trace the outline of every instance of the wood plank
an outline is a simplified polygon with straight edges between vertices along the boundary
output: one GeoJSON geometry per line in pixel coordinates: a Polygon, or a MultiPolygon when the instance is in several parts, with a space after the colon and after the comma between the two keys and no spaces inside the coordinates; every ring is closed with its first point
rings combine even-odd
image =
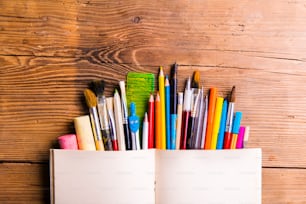
{"type": "MultiPolygon", "coordinates": [[[[0,163],[0,202],[4,204],[23,203],[49,203],[49,170],[47,164],[4,163],[0,163]]],[[[263,181],[262,198],[263,204],[283,204],[288,203],[301,204],[305,202],[306,198],[306,193],[305,195],[306,188],[305,184],[306,180],[306,169],[291,169],[263,168],[263,181]]]]}
{"type": "Polygon", "coordinates": [[[228,0],[206,1],[197,0],[185,1],[181,0],[155,1],[128,0],[124,1],[88,0],[69,0],[47,1],[24,0],[20,1],[0,1],[0,55],[28,55],[43,56],[88,57],[100,62],[133,63],[133,64],[150,65],[170,64],[177,60],[180,64],[212,66],[221,65],[225,67],[248,67],[264,69],[284,70],[290,68],[300,68],[305,62],[305,55],[306,47],[305,43],[306,21],[305,23],[306,13],[305,1],[272,0],[268,2],[264,0],[254,1],[243,0],[239,1],[228,0]],[[296,62],[291,63],[287,60],[296,62]]]}
{"type": "MultiPolygon", "coordinates": [[[[141,71],[157,73],[158,68],[153,66],[146,66],[90,63],[86,60],[77,60],[73,58],[40,57],[24,56],[17,57],[0,56],[0,60],[3,64],[0,76],[0,86],[1,90],[0,97],[1,106],[0,121],[1,126],[0,139],[0,160],[37,161],[46,161],[48,157],[48,149],[54,147],[57,136],[74,131],[72,121],[74,117],[88,113],[82,92],[89,82],[94,79],[105,79],[108,84],[106,91],[108,97],[119,79],[123,81],[128,71],[141,71]]],[[[306,139],[303,135],[306,130],[305,124],[306,118],[306,110],[305,106],[306,100],[301,94],[306,92],[305,81],[305,75],[301,74],[294,70],[289,70],[285,73],[266,70],[261,70],[244,68],[179,66],[179,91],[183,90],[184,80],[198,67],[206,89],[212,86],[218,87],[220,95],[225,96],[230,90],[233,84],[237,86],[237,97],[236,110],[242,111],[244,115],[242,124],[251,126],[251,134],[249,147],[258,147],[263,148],[263,165],[267,167],[306,167],[306,158],[300,156],[306,154],[306,150],[301,144],[306,143],[306,139]]],[[[165,71],[169,73],[169,67],[165,66],[165,71]]]]}
{"type": "Polygon", "coordinates": [[[1,204],[13,204],[17,203],[24,204],[29,203],[38,204],[49,203],[50,196],[49,183],[49,168],[47,164],[6,163],[0,163],[0,200],[1,204]]]}
{"type": "Polygon", "coordinates": [[[275,168],[269,169],[271,168],[265,169],[264,167],[263,172],[263,187],[262,191],[263,203],[272,204],[301,204],[305,203],[306,197],[306,187],[305,183],[306,179],[306,169],[279,169],[275,168]]]}

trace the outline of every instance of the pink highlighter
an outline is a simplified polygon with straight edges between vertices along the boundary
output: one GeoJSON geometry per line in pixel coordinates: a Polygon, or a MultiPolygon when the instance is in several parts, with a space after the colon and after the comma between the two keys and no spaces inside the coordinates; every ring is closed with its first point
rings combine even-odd
{"type": "Polygon", "coordinates": [[[240,149],[244,148],[243,145],[245,131],[245,127],[243,126],[241,126],[239,130],[239,132],[236,145],[236,149],[240,149]]]}
{"type": "Polygon", "coordinates": [[[77,139],[75,134],[66,134],[68,135],[63,135],[59,137],[58,138],[59,145],[61,149],[67,149],[74,150],[78,150],[78,148],[77,139]]]}

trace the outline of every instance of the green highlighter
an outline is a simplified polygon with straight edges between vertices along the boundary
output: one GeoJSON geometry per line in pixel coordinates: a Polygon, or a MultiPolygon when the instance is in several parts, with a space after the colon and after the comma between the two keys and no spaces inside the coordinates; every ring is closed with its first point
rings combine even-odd
{"type": "Polygon", "coordinates": [[[130,102],[134,102],[137,108],[136,111],[136,115],[139,116],[140,121],[143,121],[143,118],[146,111],[147,111],[149,98],[151,93],[154,93],[155,81],[155,75],[151,73],[145,73],[129,72],[127,75],[127,93],[126,91],[127,99],[127,107],[130,107],[130,102]]]}

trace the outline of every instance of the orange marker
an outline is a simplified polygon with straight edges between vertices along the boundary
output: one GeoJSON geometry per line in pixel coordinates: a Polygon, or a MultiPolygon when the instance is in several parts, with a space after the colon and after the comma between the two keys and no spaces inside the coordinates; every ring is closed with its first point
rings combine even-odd
{"type": "Polygon", "coordinates": [[[206,136],[205,141],[205,145],[204,149],[211,149],[212,132],[213,126],[213,122],[215,110],[216,101],[217,93],[217,88],[210,88],[209,97],[208,115],[207,122],[206,136]]]}
{"type": "Polygon", "coordinates": [[[161,149],[162,147],[162,135],[161,122],[162,124],[161,117],[161,109],[160,96],[158,91],[155,98],[155,145],[156,149],[161,149]]]}

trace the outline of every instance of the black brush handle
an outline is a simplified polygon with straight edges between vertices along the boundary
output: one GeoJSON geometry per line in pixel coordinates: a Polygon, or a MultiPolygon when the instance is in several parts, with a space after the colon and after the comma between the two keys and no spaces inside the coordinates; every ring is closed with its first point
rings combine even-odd
{"type": "Polygon", "coordinates": [[[193,132],[192,132],[195,120],[195,117],[190,116],[188,123],[187,135],[186,148],[188,149],[192,149],[192,148],[193,132]]]}
{"type": "Polygon", "coordinates": [[[125,140],[126,150],[132,150],[132,145],[130,133],[129,129],[128,124],[124,123],[126,124],[123,124],[124,130],[125,140]]]}

